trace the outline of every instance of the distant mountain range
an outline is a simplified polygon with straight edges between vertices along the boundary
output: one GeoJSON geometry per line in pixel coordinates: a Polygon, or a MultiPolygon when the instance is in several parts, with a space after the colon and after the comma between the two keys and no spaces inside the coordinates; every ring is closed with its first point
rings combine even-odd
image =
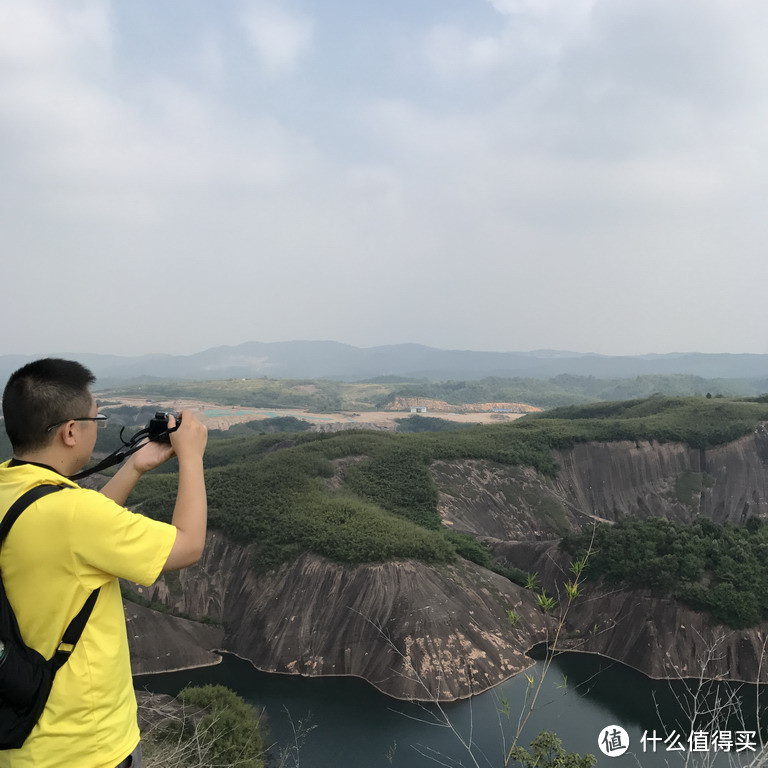
{"type": "MultiPolygon", "coordinates": [[[[611,356],[547,350],[527,352],[487,352],[439,349],[416,344],[404,344],[362,348],[331,341],[292,341],[273,343],[249,342],[236,346],[219,346],[191,355],[150,355],[135,357],[81,353],[61,353],[56,356],[79,360],[93,370],[101,385],[112,385],[138,379],[195,380],[266,377],[277,378],[324,378],[351,381],[386,376],[416,379],[445,380],[479,379],[490,376],[546,379],[563,374],[601,378],[685,374],[709,378],[748,379],[768,377],[768,355],[684,353],[631,356],[611,356]]],[[[0,355],[0,380],[5,381],[11,372],[36,356],[0,355]]]]}

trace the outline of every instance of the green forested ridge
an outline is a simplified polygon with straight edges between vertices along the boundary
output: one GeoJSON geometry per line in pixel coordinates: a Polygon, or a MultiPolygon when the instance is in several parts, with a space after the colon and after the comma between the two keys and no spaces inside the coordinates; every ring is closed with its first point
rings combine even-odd
{"type": "Polygon", "coordinates": [[[657,394],[669,396],[704,396],[707,392],[732,397],[752,396],[762,394],[768,386],[768,379],[709,379],[683,374],[638,376],[629,378],[601,378],[562,374],[546,380],[533,378],[511,377],[489,377],[477,380],[435,382],[425,381],[421,382],[391,383],[392,389],[390,397],[421,397],[442,400],[456,405],[483,402],[524,402],[544,408],[581,404],[590,402],[645,398],[657,394]]]}
{"type": "Polygon", "coordinates": [[[524,402],[543,408],[583,404],[591,402],[643,398],[656,394],[669,396],[722,395],[729,397],[742,397],[759,395],[768,389],[768,379],[706,379],[689,375],[652,375],[629,378],[600,378],[563,374],[549,379],[513,377],[489,377],[478,380],[454,381],[418,381],[388,377],[358,382],[345,382],[321,379],[309,380],[259,378],[202,381],[156,382],[133,386],[129,394],[168,398],[186,397],[232,406],[259,408],[304,408],[316,411],[351,411],[380,410],[397,397],[436,399],[456,405],[491,402],[524,402]]]}
{"type": "Polygon", "coordinates": [[[646,520],[625,520],[612,525],[600,524],[592,531],[562,539],[561,547],[576,557],[581,557],[592,543],[587,578],[603,578],[608,584],[650,587],[661,595],[671,595],[695,609],[709,612],[721,623],[737,628],[753,626],[768,616],[768,529],[756,518],[750,518],[745,526],[720,525],[703,518],[692,524],[674,523],[660,517],[646,520]]]}
{"type": "Polygon", "coordinates": [[[656,440],[660,442],[682,442],[697,448],[705,448],[732,441],[750,432],[758,422],[768,419],[768,403],[720,398],[655,396],[646,399],[599,403],[573,407],[564,407],[537,414],[520,421],[520,427],[537,430],[531,423],[553,421],[560,426],[551,427],[552,436],[558,435],[561,447],[584,438],[593,440],[656,440]]]}
{"type": "MultiPolygon", "coordinates": [[[[371,562],[414,557],[429,562],[448,562],[459,554],[487,565],[487,554],[468,539],[443,530],[437,510],[437,490],[428,469],[433,460],[481,459],[509,465],[529,465],[552,477],[557,469],[552,450],[591,440],[676,440],[703,447],[731,440],[750,431],[760,421],[768,418],[768,404],[719,399],[659,397],[638,401],[573,408],[492,426],[474,426],[451,432],[411,434],[356,431],[336,433],[275,434],[211,440],[206,458],[211,525],[244,542],[256,543],[255,566],[272,567],[303,552],[313,552],[343,563],[371,562]]],[[[170,464],[143,480],[130,499],[148,513],[169,520],[175,496],[174,466],[170,464]]],[[[687,483],[678,492],[689,493],[687,483]]]]}

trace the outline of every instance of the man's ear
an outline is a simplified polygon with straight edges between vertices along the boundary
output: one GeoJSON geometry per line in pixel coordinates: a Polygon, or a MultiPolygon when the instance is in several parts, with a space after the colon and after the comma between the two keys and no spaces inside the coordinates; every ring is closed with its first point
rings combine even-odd
{"type": "Polygon", "coordinates": [[[67,447],[73,447],[77,444],[78,438],[77,430],[75,421],[72,420],[60,426],[57,431],[57,435],[67,447]]]}

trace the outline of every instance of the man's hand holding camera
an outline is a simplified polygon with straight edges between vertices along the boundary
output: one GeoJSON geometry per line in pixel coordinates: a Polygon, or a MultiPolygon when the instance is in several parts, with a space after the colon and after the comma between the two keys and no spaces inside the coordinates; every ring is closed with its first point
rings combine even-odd
{"type": "Polygon", "coordinates": [[[164,436],[165,440],[151,440],[129,457],[118,471],[101,490],[102,494],[122,505],[126,503],[131,492],[142,475],[166,462],[175,455],[179,459],[180,483],[183,476],[189,477],[190,471],[199,478],[195,484],[196,494],[202,492],[205,501],[204,482],[202,478],[202,459],[207,442],[207,428],[191,410],[183,410],[179,417],[180,424],[176,430],[176,417],[172,414],[167,414],[167,430],[164,436]]]}
{"type": "MultiPolygon", "coordinates": [[[[180,415],[180,426],[170,433],[170,442],[173,451],[180,461],[187,459],[202,459],[207,443],[207,429],[191,410],[183,410],[180,415]]],[[[176,426],[176,418],[170,413],[168,419],[169,432],[176,426]]]]}
{"type": "Polygon", "coordinates": [[[207,429],[191,410],[183,410],[180,415],[180,426],[176,429],[176,417],[172,414],[167,414],[168,430],[175,430],[166,435],[171,441],[151,440],[127,460],[140,475],[164,463],[174,456],[196,458],[202,458],[207,442],[207,429]]]}

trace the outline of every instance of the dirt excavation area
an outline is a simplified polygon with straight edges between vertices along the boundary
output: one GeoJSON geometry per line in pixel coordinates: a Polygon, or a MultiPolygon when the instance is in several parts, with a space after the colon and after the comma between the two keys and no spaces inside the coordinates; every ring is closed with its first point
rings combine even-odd
{"type": "MultiPolygon", "coordinates": [[[[171,399],[117,396],[103,392],[103,397],[110,402],[110,406],[119,404],[137,407],[150,407],[160,411],[180,412],[185,409],[194,410],[209,429],[225,430],[235,424],[251,421],[289,416],[309,422],[316,431],[336,431],[350,429],[375,429],[396,430],[398,420],[411,416],[411,411],[375,411],[316,413],[301,409],[265,409],[228,406],[192,399],[171,399]]],[[[431,413],[427,411],[417,414],[424,417],[437,417],[447,420],[470,424],[487,424],[502,423],[519,418],[523,413],[454,413],[443,411],[431,413]]]]}

